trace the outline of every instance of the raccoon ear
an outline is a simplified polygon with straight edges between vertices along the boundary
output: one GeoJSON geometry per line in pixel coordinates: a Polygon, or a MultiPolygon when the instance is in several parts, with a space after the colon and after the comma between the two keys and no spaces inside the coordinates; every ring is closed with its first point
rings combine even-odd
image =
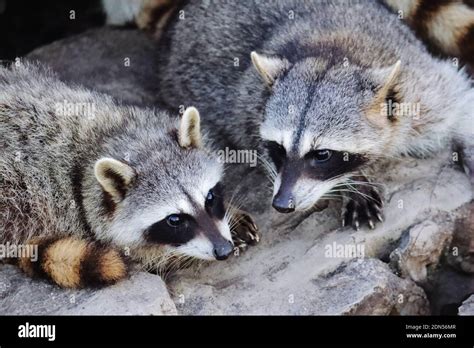
{"type": "Polygon", "coordinates": [[[200,128],[200,116],[198,110],[194,107],[188,107],[185,111],[180,121],[178,133],[178,141],[180,146],[185,149],[190,148],[200,148],[202,145],[202,140],[200,128]]]}
{"type": "MultiPolygon", "coordinates": [[[[372,75],[376,83],[380,85],[377,91],[374,99],[368,109],[367,117],[371,123],[377,126],[382,127],[389,123],[389,118],[386,113],[382,112],[385,110],[387,99],[394,95],[394,89],[397,83],[401,68],[401,62],[399,59],[392,67],[377,69],[372,72],[372,75]]],[[[393,118],[393,115],[389,116],[393,118]]]]}
{"type": "Polygon", "coordinates": [[[266,83],[271,86],[274,82],[278,76],[282,72],[290,67],[290,63],[287,59],[274,56],[268,56],[260,54],[252,50],[251,55],[251,59],[254,66],[257,71],[261,76],[266,83]]]}
{"type": "Polygon", "coordinates": [[[119,202],[124,198],[129,187],[136,175],[136,173],[133,168],[126,164],[112,158],[105,157],[100,159],[95,163],[94,172],[96,178],[104,190],[111,195],[114,201],[119,202]]]}

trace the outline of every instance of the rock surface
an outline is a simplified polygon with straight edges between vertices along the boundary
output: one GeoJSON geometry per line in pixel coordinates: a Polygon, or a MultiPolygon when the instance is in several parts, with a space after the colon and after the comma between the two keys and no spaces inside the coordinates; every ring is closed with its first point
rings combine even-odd
{"type": "MultiPolygon", "coordinates": [[[[390,254],[398,255],[400,275],[423,282],[440,259],[441,252],[452,236],[450,221],[456,221],[460,209],[473,199],[469,178],[451,163],[450,154],[445,153],[429,160],[418,160],[407,158],[385,170],[377,182],[386,183],[385,222],[372,230],[363,228],[358,231],[340,227],[340,204],[332,200],[324,211],[285,215],[275,213],[270,206],[271,189],[268,180],[262,175],[242,166],[227,171],[227,186],[237,191],[236,200],[243,203],[243,208],[252,213],[260,227],[262,238],[260,244],[229,260],[180,271],[167,282],[179,314],[428,314],[430,309],[423,289],[410,279],[404,279],[398,276],[380,259],[388,261],[390,254]]],[[[131,31],[118,33],[111,29],[100,29],[44,47],[34,52],[31,57],[50,64],[65,81],[78,83],[110,93],[128,103],[147,103],[153,100],[154,94],[146,69],[141,72],[139,65],[132,64],[138,61],[146,65],[155,53],[145,37],[131,31]],[[131,60],[135,78],[130,77],[123,67],[123,61],[133,37],[138,37],[133,50],[137,56],[131,60]],[[90,63],[93,58],[101,68],[104,80],[90,63]],[[117,74],[119,83],[111,82],[117,74]]],[[[75,305],[68,302],[72,292],[57,289],[42,282],[32,281],[8,267],[3,267],[0,273],[0,312],[12,314],[44,313],[83,314],[88,310],[103,314],[112,314],[111,306],[126,313],[155,314],[175,311],[162,309],[162,302],[169,303],[156,276],[141,274],[114,287],[96,292],[86,291],[77,293],[75,305]],[[159,284],[152,289],[151,284],[159,284]]],[[[469,291],[471,284],[466,280],[464,291],[469,291]]]]}
{"type": "Polygon", "coordinates": [[[391,261],[404,278],[408,277],[418,283],[424,283],[427,279],[428,271],[427,267],[438,264],[441,254],[448,245],[452,237],[453,230],[448,228],[443,228],[443,226],[432,221],[428,220],[411,227],[401,239],[400,246],[393,251],[390,256],[391,261]]]}
{"type": "MultiPolygon", "coordinates": [[[[368,270],[375,269],[372,258],[386,259],[399,244],[400,238],[404,232],[426,220],[436,221],[440,218],[454,220],[457,209],[471,200],[472,196],[468,178],[460,171],[445,165],[447,156],[442,156],[428,161],[409,159],[387,170],[381,181],[387,183],[386,203],[385,207],[386,221],[372,230],[364,228],[356,232],[339,226],[339,206],[333,202],[323,212],[289,216],[276,214],[269,208],[260,213],[256,207],[267,200],[269,206],[269,194],[252,192],[253,199],[247,210],[253,211],[262,232],[262,242],[240,256],[224,263],[216,263],[201,269],[183,271],[169,284],[179,312],[187,314],[319,314],[398,313],[428,313],[417,287],[412,281],[388,277],[389,270],[380,271],[381,278],[362,277],[358,272],[339,272],[340,267],[354,256],[339,257],[336,249],[351,247],[361,251],[366,260],[363,264],[368,270]],[[394,293],[413,300],[414,306],[394,308],[394,301],[382,289],[392,289],[394,293]],[[353,286],[346,293],[335,279],[333,292],[326,291],[321,288],[326,281],[330,283],[330,276],[345,280],[353,286]],[[373,307],[364,305],[363,297],[372,298],[373,307]],[[288,303],[291,297],[295,303],[288,303]]],[[[255,177],[248,177],[239,184],[243,187],[255,187],[255,177]]],[[[440,244],[431,249],[442,250],[448,241],[447,236],[437,239],[440,244]]]]}
{"type": "Polygon", "coordinates": [[[147,273],[139,273],[116,285],[98,290],[64,290],[45,281],[33,280],[27,277],[12,265],[0,265],[0,315],[131,315],[167,315],[176,314],[176,308],[168,293],[166,286],[160,277],[147,273]]]}
{"type": "Polygon", "coordinates": [[[459,315],[463,315],[474,316],[474,295],[472,295],[465,301],[459,309],[459,315]]]}

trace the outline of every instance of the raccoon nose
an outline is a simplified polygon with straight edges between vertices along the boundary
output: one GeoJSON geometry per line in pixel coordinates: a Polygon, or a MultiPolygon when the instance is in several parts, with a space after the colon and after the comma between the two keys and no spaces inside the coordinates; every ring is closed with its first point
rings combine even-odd
{"type": "Polygon", "coordinates": [[[290,195],[282,195],[280,192],[274,197],[272,205],[274,209],[281,213],[290,213],[295,211],[295,209],[294,198],[290,195]]]}
{"type": "Polygon", "coordinates": [[[216,259],[217,260],[223,260],[227,259],[232,252],[233,250],[233,244],[230,242],[225,242],[215,246],[213,252],[216,259]]]}

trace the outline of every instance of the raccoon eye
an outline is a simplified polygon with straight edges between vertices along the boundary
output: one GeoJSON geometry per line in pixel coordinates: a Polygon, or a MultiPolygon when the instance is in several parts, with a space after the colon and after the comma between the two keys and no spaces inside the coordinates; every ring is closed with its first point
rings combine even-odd
{"type": "Polygon", "coordinates": [[[322,150],[318,150],[311,152],[311,153],[310,157],[312,162],[317,163],[323,163],[327,161],[331,158],[332,154],[332,151],[330,150],[324,149],[322,150]]]}
{"type": "Polygon", "coordinates": [[[210,190],[207,195],[206,198],[206,202],[205,200],[206,207],[211,206],[212,206],[212,205],[214,201],[214,194],[212,190],[210,190]]]}
{"type": "Polygon", "coordinates": [[[182,222],[182,221],[181,217],[177,214],[171,214],[173,215],[169,215],[166,219],[168,225],[172,227],[178,227],[182,222]]]}

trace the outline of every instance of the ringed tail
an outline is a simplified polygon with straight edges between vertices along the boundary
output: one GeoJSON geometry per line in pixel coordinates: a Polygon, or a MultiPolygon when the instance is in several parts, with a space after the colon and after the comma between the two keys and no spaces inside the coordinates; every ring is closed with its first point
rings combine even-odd
{"type": "Polygon", "coordinates": [[[431,48],[446,55],[458,57],[464,62],[474,65],[474,0],[384,0],[385,3],[393,10],[399,13],[422,40],[431,48]]]}
{"type": "Polygon", "coordinates": [[[128,258],[121,254],[118,250],[100,243],[72,237],[45,237],[30,240],[28,244],[37,246],[38,249],[36,261],[29,258],[21,258],[19,261],[19,267],[27,274],[33,277],[37,276],[48,279],[61,287],[66,288],[100,287],[112,284],[127,277],[129,270],[129,263],[128,258]]]}

